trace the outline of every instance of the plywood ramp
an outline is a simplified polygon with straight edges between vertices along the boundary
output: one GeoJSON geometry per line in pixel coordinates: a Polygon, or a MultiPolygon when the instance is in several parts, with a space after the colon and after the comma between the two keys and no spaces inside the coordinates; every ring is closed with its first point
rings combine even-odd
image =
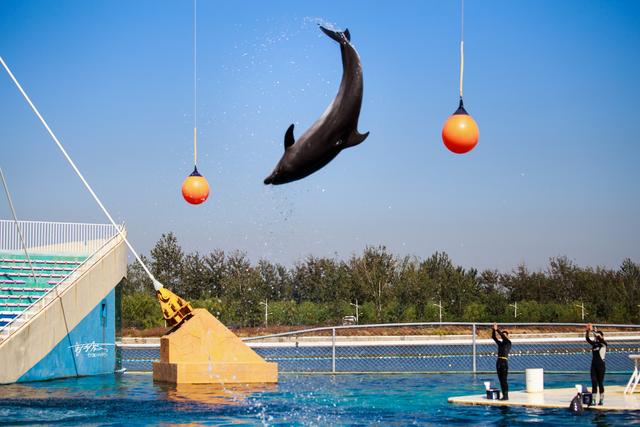
{"type": "Polygon", "coordinates": [[[173,331],[161,338],[160,349],[160,362],[153,362],[153,380],[177,384],[231,384],[276,383],[278,379],[277,363],[267,362],[250,348],[216,318],[204,309],[195,309],[192,316],[173,331]]]}

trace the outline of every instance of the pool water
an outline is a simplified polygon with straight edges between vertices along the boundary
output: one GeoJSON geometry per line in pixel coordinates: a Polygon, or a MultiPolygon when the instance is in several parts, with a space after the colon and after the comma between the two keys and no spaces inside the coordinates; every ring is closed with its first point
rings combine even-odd
{"type": "MultiPolygon", "coordinates": [[[[548,410],[452,405],[447,402],[448,396],[482,393],[484,380],[495,378],[486,375],[456,374],[398,375],[280,375],[280,384],[255,388],[231,387],[223,388],[201,385],[178,387],[154,383],[149,374],[128,374],[114,375],[0,386],[0,424],[5,425],[246,425],[350,425],[354,426],[377,425],[492,425],[513,426],[534,424],[538,426],[577,425],[596,425],[600,426],[640,424],[640,414],[632,413],[587,411],[584,415],[573,415],[564,409],[548,410]]],[[[570,387],[577,383],[588,383],[588,375],[546,375],[545,387],[570,387]]],[[[512,390],[524,389],[524,375],[511,375],[512,390]]],[[[624,384],[626,376],[611,375],[606,378],[612,384],[624,384]]]]}

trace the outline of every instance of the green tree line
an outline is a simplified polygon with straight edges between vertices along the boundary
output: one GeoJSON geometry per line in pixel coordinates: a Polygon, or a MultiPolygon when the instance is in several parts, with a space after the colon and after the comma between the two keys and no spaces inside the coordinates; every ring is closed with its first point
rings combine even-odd
{"type": "MultiPolygon", "coordinates": [[[[245,253],[237,251],[229,253],[219,250],[204,255],[197,252],[185,254],[173,232],[161,237],[145,260],[158,280],[177,294],[191,302],[194,307],[204,307],[226,324],[234,326],[255,326],[264,324],[264,306],[259,302],[268,301],[269,325],[309,325],[338,324],[344,316],[356,314],[352,303],[360,303],[360,323],[438,321],[439,309],[435,304],[442,304],[444,321],[508,322],[581,322],[581,310],[576,304],[584,304],[587,313],[584,319],[593,322],[640,323],[640,265],[626,258],[617,270],[600,267],[580,267],[565,256],[550,258],[548,267],[542,271],[531,271],[523,264],[506,273],[495,270],[480,271],[455,265],[445,252],[437,252],[425,259],[395,256],[382,246],[365,248],[363,252],[345,260],[308,256],[290,267],[264,260],[252,263],[245,253]],[[518,313],[515,317],[513,303],[517,303],[518,313]]],[[[138,263],[128,265],[128,276],[122,287],[123,327],[147,328],[164,325],[151,283],[138,263]]]]}

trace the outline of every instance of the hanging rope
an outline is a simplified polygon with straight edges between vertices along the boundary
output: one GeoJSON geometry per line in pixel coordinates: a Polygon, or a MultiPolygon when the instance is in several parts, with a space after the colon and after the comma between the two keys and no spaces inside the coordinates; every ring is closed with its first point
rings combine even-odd
{"type": "Polygon", "coordinates": [[[164,287],[153,275],[141,259],[138,254],[130,243],[121,229],[115,222],[100,200],[84,177],[66,151],[58,139],[24,90],[0,55],[0,62],[11,78],[14,83],[29,105],[41,122],[64,156],[93,198],[107,217],[118,233],[123,239],[128,247],[151,280],[156,291],[164,287]]]}
{"type": "Polygon", "coordinates": [[[459,88],[460,95],[460,99],[464,98],[463,97],[463,87],[464,65],[464,0],[461,0],[461,30],[460,53],[460,90],[459,88]]]}
{"type": "Polygon", "coordinates": [[[193,71],[194,75],[193,88],[193,95],[194,133],[194,168],[197,168],[197,0],[194,0],[194,13],[193,18],[194,22],[193,29],[194,27],[193,40],[193,71]]]}

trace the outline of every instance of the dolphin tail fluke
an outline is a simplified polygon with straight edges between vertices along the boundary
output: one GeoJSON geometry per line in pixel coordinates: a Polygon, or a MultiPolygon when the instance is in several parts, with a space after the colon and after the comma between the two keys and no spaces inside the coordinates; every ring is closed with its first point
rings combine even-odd
{"type": "Polygon", "coordinates": [[[331,38],[339,43],[351,42],[350,41],[350,34],[348,29],[347,29],[343,32],[338,31],[334,31],[326,28],[321,25],[319,25],[320,29],[327,35],[331,38]]]}
{"type": "Polygon", "coordinates": [[[357,145],[364,141],[369,135],[369,131],[364,134],[360,134],[357,130],[354,130],[349,136],[346,141],[345,148],[348,147],[352,147],[357,145]]]}

